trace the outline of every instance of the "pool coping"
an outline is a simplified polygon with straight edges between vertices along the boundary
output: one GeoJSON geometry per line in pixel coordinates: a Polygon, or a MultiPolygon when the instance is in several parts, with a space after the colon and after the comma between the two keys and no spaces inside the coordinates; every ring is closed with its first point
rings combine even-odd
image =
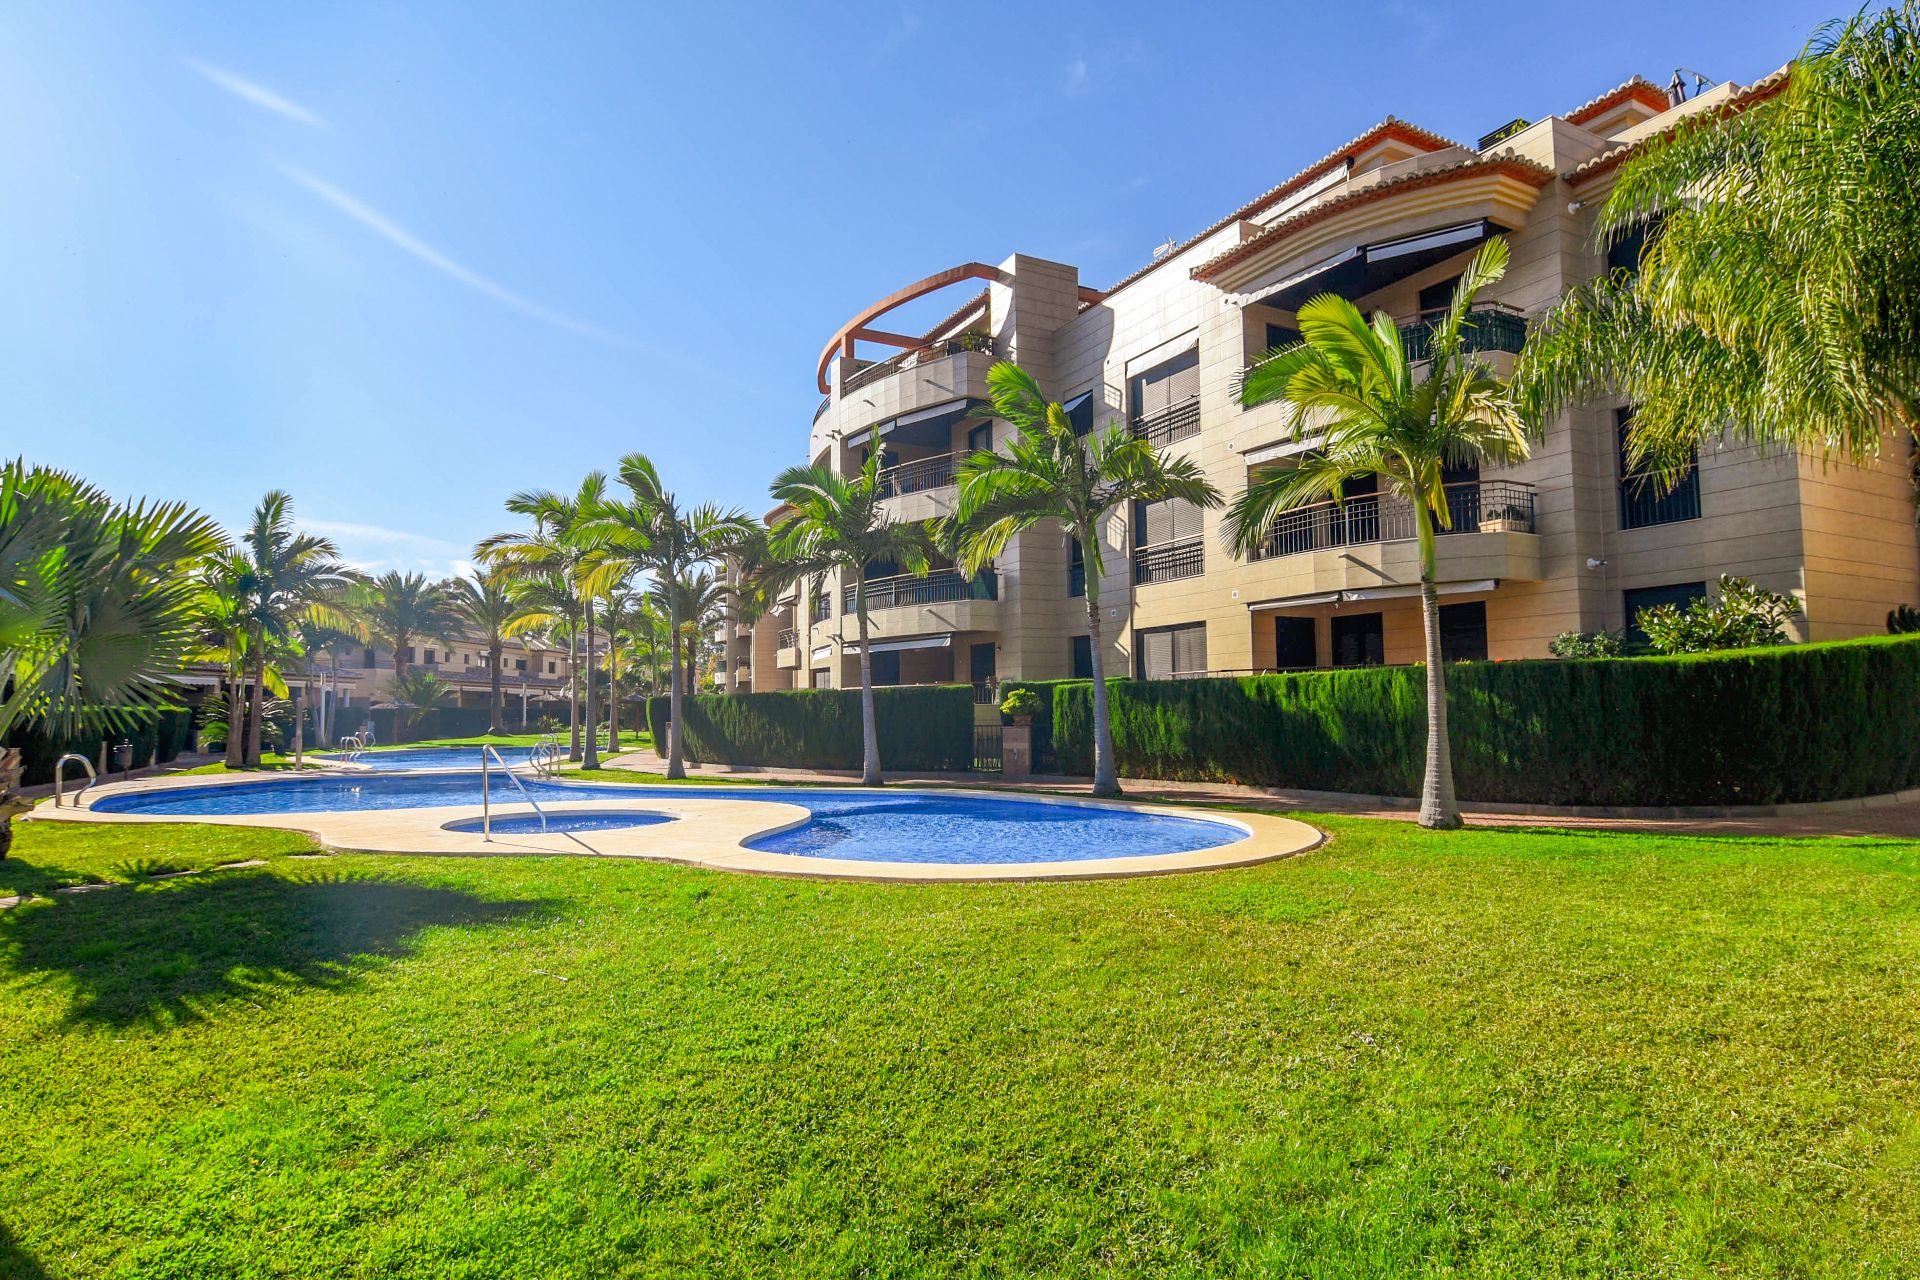
{"type": "MultiPolygon", "coordinates": [[[[745,842],[805,825],[813,815],[805,807],[779,800],[713,795],[719,784],[690,785],[685,796],[640,795],[545,803],[548,815],[642,810],[669,815],[673,823],[579,833],[517,834],[484,841],[478,833],[447,831],[443,824],[481,817],[481,806],[473,804],[290,814],[187,815],[96,812],[92,804],[98,798],[289,780],[281,773],[257,772],[144,779],[90,787],[75,807],[38,806],[26,820],[88,823],[232,825],[298,831],[333,852],[429,856],[584,856],[633,859],[718,870],[814,879],[916,882],[1062,881],[1174,874],[1254,865],[1307,852],[1325,842],[1325,834],[1309,824],[1277,815],[1025,793],[1021,802],[1108,809],[1218,822],[1241,829],[1247,837],[1227,844],[1187,852],[1066,861],[984,864],[861,861],[765,852],[746,848],[745,842]]],[[[1005,792],[967,788],[894,788],[833,787],[836,798],[858,793],[968,795],[1006,801],[1005,792]]],[[[517,796],[492,808],[500,816],[532,812],[517,796]]],[[[387,778],[442,773],[447,770],[381,771],[387,778]]]]}

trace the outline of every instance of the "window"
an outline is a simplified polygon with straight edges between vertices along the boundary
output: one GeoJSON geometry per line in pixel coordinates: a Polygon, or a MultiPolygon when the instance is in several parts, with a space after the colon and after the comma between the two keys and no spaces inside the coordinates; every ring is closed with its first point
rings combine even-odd
{"type": "Polygon", "coordinates": [[[1166,679],[1179,676],[1204,674],[1208,668],[1205,623],[1193,623],[1179,626],[1137,632],[1137,677],[1144,680],[1166,679]]]}
{"type": "Polygon", "coordinates": [[[1607,271],[1611,273],[1623,271],[1633,274],[1638,274],[1640,261],[1648,244],[1658,236],[1663,218],[1658,214],[1620,233],[1608,248],[1606,257],[1607,271]]]}
{"type": "Polygon", "coordinates": [[[1093,674],[1091,640],[1089,635],[1080,635],[1071,638],[1071,674],[1074,679],[1091,679],[1093,674]]]}
{"type": "Polygon", "coordinates": [[[969,454],[992,450],[992,434],[993,428],[991,423],[984,423],[969,429],[966,438],[966,449],[969,454]]]}
{"type": "Polygon", "coordinates": [[[515,659],[515,669],[523,673],[527,668],[527,663],[525,659],[515,659]]]}
{"type": "Polygon", "coordinates": [[[1085,597],[1086,593],[1086,570],[1083,547],[1078,538],[1070,538],[1070,557],[1068,569],[1068,587],[1067,594],[1069,598],[1085,597]]]}
{"type": "Polygon", "coordinates": [[[1383,665],[1384,661],[1383,615],[1378,612],[1359,614],[1337,614],[1331,621],[1332,658],[1335,666],[1383,665]]]}
{"type": "Polygon", "coordinates": [[[1317,652],[1316,621],[1310,617],[1276,615],[1274,622],[1275,654],[1274,666],[1278,670],[1310,669],[1317,666],[1318,658],[1317,652]]]}
{"type": "Polygon", "coordinates": [[[376,665],[376,653],[373,648],[369,647],[362,650],[362,660],[361,664],[364,669],[373,669],[376,665]]]}
{"type": "Polygon", "coordinates": [[[436,650],[429,648],[424,651],[424,663],[427,665],[436,665],[436,650]]]}
{"type": "Polygon", "coordinates": [[[1157,446],[1190,437],[1199,431],[1198,395],[1199,391],[1197,347],[1129,378],[1129,394],[1134,432],[1157,446]]]}
{"type": "Polygon", "coordinates": [[[1094,424],[1094,414],[1093,393],[1089,391],[1066,401],[1062,406],[1076,436],[1083,437],[1092,431],[1094,424]]]}
{"type": "Polygon", "coordinates": [[[992,641],[972,644],[969,649],[969,678],[971,683],[978,685],[997,678],[997,645],[992,641]]]}
{"type": "Polygon", "coordinates": [[[898,651],[873,652],[869,659],[873,686],[898,686],[901,682],[901,657],[898,651]]]}
{"type": "Polygon", "coordinates": [[[1168,499],[1154,503],[1135,502],[1134,506],[1135,546],[1144,547],[1201,537],[1202,532],[1202,515],[1199,506],[1182,499],[1168,499]]]}
{"type": "Polygon", "coordinates": [[[1447,662],[1470,661],[1485,661],[1488,656],[1488,645],[1485,602],[1477,601],[1438,606],[1442,659],[1447,662]]]}
{"type": "Polygon", "coordinates": [[[1634,469],[1627,458],[1632,410],[1624,407],[1616,410],[1616,425],[1619,443],[1621,528],[1631,529],[1700,518],[1701,512],[1696,449],[1683,478],[1669,490],[1662,492],[1659,479],[1649,472],[1634,469]]]}
{"type": "Polygon", "coordinates": [[[1444,312],[1451,306],[1453,295],[1461,277],[1457,274],[1453,276],[1422,288],[1418,295],[1418,308],[1423,318],[1430,312],[1444,312]]]}
{"type": "Polygon", "coordinates": [[[831,675],[829,669],[819,669],[811,671],[811,687],[818,689],[831,688],[831,675]]]}
{"type": "Polygon", "coordinates": [[[470,653],[462,653],[463,666],[473,666],[473,655],[470,653]]]}
{"type": "Polygon", "coordinates": [[[557,663],[550,659],[547,664],[547,674],[557,674],[557,663]]]}
{"type": "Polygon", "coordinates": [[[1704,581],[1631,589],[1623,593],[1626,644],[1630,649],[1643,650],[1649,645],[1646,633],[1638,626],[1638,616],[1642,611],[1661,605],[1670,604],[1684,608],[1693,601],[1705,598],[1706,590],[1704,581]]]}
{"type": "Polygon", "coordinates": [[[415,652],[412,646],[406,646],[400,652],[400,660],[410,663],[415,662],[415,652]]]}
{"type": "Polygon", "coordinates": [[[1266,350],[1274,350],[1290,346],[1302,340],[1298,329],[1283,324],[1269,323],[1265,327],[1266,350]]]}

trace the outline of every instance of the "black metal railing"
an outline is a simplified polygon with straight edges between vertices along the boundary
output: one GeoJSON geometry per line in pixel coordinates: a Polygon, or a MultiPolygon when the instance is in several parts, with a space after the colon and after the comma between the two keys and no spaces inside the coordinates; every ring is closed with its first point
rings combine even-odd
{"type": "Polygon", "coordinates": [[[948,487],[954,485],[958,456],[951,453],[907,461],[882,470],[877,477],[879,495],[884,498],[948,487]]]}
{"type": "Polygon", "coordinates": [[[1002,769],[1003,727],[999,725],[975,725],[973,731],[972,771],[997,772],[1002,769]]]}
{"type": "Polygon", "coordinates": [[[1134,582],[1140,586],[1197,576],[1204,572],[1204,541],[1198,537],[1136,549],[1133,555],[1134,582]]]}
{"type": "MultiPolygon", "coordinates": [[[[967,600],[998,600],[997,573],[989,568],[971,579],[955,570],[937,571],[921,577],[906,575],[870,580],[864,584],[868,611],[967,600]]],[[[856,607],[856,586],[843,588],[842,613],[853,613],[856,607]]]]}
{"type": "Polygon", "coordinates": [[[966,351],[992,351],[991,337],[983,333],[971,332],[933,342],[899,354],[884,361],[872,363],[862,363],[852,372],[842,377],[841,396],[890,376],[904,369],[966,351]]]}
{"type": "Polygon", "coordinates": [[[1197,435],[1200,430],[1200,397],[1196,394],[1148,415],[1137,416],[1130,424],[1131,433],[1157,447],[1197,435]]]}
{"type": "Polygon", "coordinates": [[[813,414],[813,422],[817,423],[820,417],[824,415],[830,407],[832,402],[832,396],[823,397],[823,398],[813,414]]]}
{"type": "MultiPolygon", "coordinates": [[[[1524,345],[1527,331],[1527,320],[1519,310],[1502,303],[1485,302],[1474,304],[1462,322],[1461,349],[1467,352],[1504,352],[1518,354],[1524,345]]],[[[1436,327],[1448,314],[1444,308],[1424,312],[1398,325],[1409,361],[1422,361],[1431,358],[1431,337],[1436,327]]]]}
{"type": "Polygon", "coordinates": [[[799,639],[797,628],[788,628],[779,631],[777,641],[776,649],[793,649],[798,647],[799,639]]]}
{"type": "Polygon", "coordinates": [[[1622,480],[1620,493],[1621,525],[1622,529],[1633,529],[1700,518],[1701,510],[1698,470],[1694,467],[1670,490],[1662,491],[1658,478],[1652,475],[1629,475],[1622,480]]]}
{"type": "MultiPolygon", "coordinates": [[[[1275,519],[1255,559],[1267,559],[1356,544],[1414,539],[1416,532],[1412,505],[1397,497],[1365,494],[1339,502],[1324,502],[1283,512],[1275,519]]],[[[1439,534],[1477,532],[1536,532],[1533,486],[1519,481],[1471,481],[1444,486],[1451,528],[1435,530],[1439,534]]]]}

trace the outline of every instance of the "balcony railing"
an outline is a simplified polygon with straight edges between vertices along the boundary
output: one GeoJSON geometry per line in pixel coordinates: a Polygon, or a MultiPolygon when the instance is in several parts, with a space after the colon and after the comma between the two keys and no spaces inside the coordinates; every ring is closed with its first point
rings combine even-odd
{"type": "Polygon", "coordinates": [[[782,629],[778,634],[776,646],[777,649],[794,649],[798,647],[799,639],[797,628],[782,629]]]}
{"type": "Polygon", "coordinates": [[[824,415],[831,406],[832,402],[831,395],[823,398],[813,414],[813,422],[817,423],[820,417],[824,415]]]}
{"type": "MultiPolygon", "coordinates": [[[[1528,322],[1523,312],[1507,304],[1495,302],[1479,302],[1471,308],[1462,326],[1462,351],[1467,352],[1504,352],[1517,354],[1524,346],[1528,322]]],[[[1434,326],[1446,316],[1446,310],[1422,311],[1415,316],[1397,322],[1409,362],[1424,361],[1431,358],[1431,338],[1434,326]]],[[[1272,356],[1264,356],[1244,367],[1233,381],[1232,392],[1236,399],[1240,397],[1247,373],[1265,363],[1272,356]]]]}
{"type": "Polygon", "coordinates": [[[991,351],[991,338],[984,333],[971,332],[932,342],[924,346],[903,352],[885,361],[864,364],[843,376],[840,393],[843,398],[855,390],[883,379],[906,368],[967,351],[991,351]]]}
{"type": "MultiPolygon", "coordinates": [[[[1416,535],[1412,505],[1393,496],[1367,495],[1348,498],[1344,503],[1324,502],[1284,512],[1275,519],[1255,559],[1268,559],[1351,545],[1413,539],[1416,535]]],[[[1535,533],[1534,486],[1517,481],[1468,481],[1444,487],[1452,527],[1437,534],[1497,531],[1535,533]]]]}
{"type": "Polygon", "coordinates": [[[1140,586],[1197,576],[1204,572],[1204,542],[1198,537],[1136,549],[1133,555],[1134,582],[1140,586]]]}
{"type": "Polygon", "coordinates": [[[1197,394],[1151,414],[1134,418],[1130,425],[1131,433],[1157,448],[1198,434],[1200,430],[1200,402],[1197,394]]]}
{"type": "MultiPolygon", "coordinates": [[[[969,600],[998,600],[997,572],[989,569],[970,579],[956,570],[942,570],[920,577],[906,575],[870,580],[864,583],[868,610],[876,610],[969,600]]],[[[843,612],[851,614],[856,609],[855,586],[843,588],[843,612]]]]}
{"type": "Polygon", "coordinates": [[[951,453],[908,461],[882,470],[878,476],[878,494],[884,498],[948,487],[954,485],[958,456],[951,453]]]}

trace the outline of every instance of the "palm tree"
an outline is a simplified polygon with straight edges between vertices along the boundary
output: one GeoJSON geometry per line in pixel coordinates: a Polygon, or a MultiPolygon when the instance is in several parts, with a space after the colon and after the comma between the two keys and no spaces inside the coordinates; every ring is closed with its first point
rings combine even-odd
{"type": "Polygon", "coordinates": [[[1083,438],[1077,437],[1062,405],[1048,401],[1034,378],[1016,365],[1002,361],[989,370],[988,383],[994,414],[1017,428],[1005,454],[983,450],[963,461],[957,470],[958,495],[955,512],[942,529],[942,538],[957,548],[963,569],[974,573],[1004,552],[1014,535],[1045,521],[1059,521],[1084,550],[1095,741],[1093,795],[1119,796],[1104,666],[1100,586],[1103,562],[1101,535],[1114,511],[1123,511],[1135,502],[1183,501],[1205,508],[1218,507],[1221,497],[1189,458],[1167,457],[1116,422],[1083,438]]]}
{"type": "Polygon", "coordinates": [[[457,700],[455,690],[434,672],[423,670],[410,670],[396,674],[390,695],[395,703],[396,741],[401,741],[401,730],[418,722],[429,711],[437,711],[453,704],[457,700]]]}
{"type": "MultiPolygon", "coordinates": [[[[214,521],[178,503],[119,505],[73,476],[16,462],[0,464],[0,743],[19,725],[35,724],[63,737],[88,729],[127,730],[180,703],[174,677],[199,646],[194,607],[202,587],[195,571],[203,558],[223,550],[226,541],[214,521]]],[[[0,775],[0,858],[11,848],[11,819],[26,803],[5,793],[7,779],[0,775]]]]}
{"type": "MultiPolygon", "coordinates": [[[[656,582],[674,582],[699,567],[713,564],[754,527],[746,514],[709,504],[684,511],[674,494],[666,490],[656,467],[644,454],[632,453],[623,458],[618,475],[631,496],[630,502],[606,504],[594,529],[604,541],[604,564],[597,577],[610,581],[633,569],[651,574],[656,582]]],[[[670,723],[667,778],[685,778],[681,731],[683,706],[679,644],[670,644],[670,723]]],[[[680,626],[672,592],[668,592],[668,634],[675,636],[680,626]]]]}
{"type": "Polygon", "coordinates": [[[1424,376],[1416,377],[1396,324],[1382,311],[1368,321],[1349,301],[1327,293],[1310,300],[1297,312],[1301,339],[1248,371],[1242,393],[1245,405],[1287,401],[1293,409],[1293,438],[1321,435],[1323,443],[1288,469],[1271,471],[1252,481],[1228,512],[1225,531],[1234,551],[1255,555],[1277,514],[1339,495],[1344,481],[1371,474],[1412,509],[1420,560],[1420,587],[1424,622],[1428,741],[1419,820],[1422,826],[1453,829],[1462,823],[1454,795],[1436,589],[1436,528],[1452,527],[1443,474],[1448,466],[1472,462],[1513,463],[1528,457],[1527,429],[1513,397],[1482,359],[1462,351],[1462,330],[1477,294],[1505,274],[1507,243],[1497,238],[1484,244],[1457,284],[1449,309],[1430,332],[1430,359],[1424,376]]]}
{"type": "Polygon", "coordinates": [[[649,589],[649,597],[661,612],[679,620],[675,636],[684,693],[693,693],[699,686],[696,658],[702,641],[707,639],[723,619],[728,599],[728,588],[717,580],[711,571],[703,569],[677,579],[670,594],[658,583],[649,589]]]}
{"type": "Polygon", "coordinates": [[[364,609],[365,626],[374,639],[393,652],[396,683],[408,673],[414,641],[429,639],[443,640],[461,622],[448,583],[428,580],[423,574],[390,571],[369,582],[364,609]]]}
{"type": "MultiPolygon", "coordinates": [[[[291,496],[277,489],[264,495],[236,546],[243,572],[235,583],[244,595],[249,622],[250,687],[244,765],[258,765],[261,753],[263,701],[271,678],[276,696],[287,696],[277,672],[269,672],[269,650],[287,648],[300,624],[317,623],[345,628],[357,625],[345,610],[345,595],[355,578],[330,539],[294,530],[291,496]]],[[[233,763],[234,745],[228,742],[228,763],[233,763]]]]}
{"type": "MultiPolygon", "coordinates": [[[[582,606],[579,592],[571,581],[559,573],[536,574],[515,569],[505,562],[495,572],[506,574],[519,611],[505,633],[526,643],[526,637],[537,636],[572,653],[582,630],[582,606]]],[[[569,700],[570,759],[581,759],[578,684],[570,675],[567,683],[569,700]]]]}
{"type": "Polygon", "coordinates": [[[505,503],[508,511],[533,518],[533,531],[492,535],[476,546],[476,556],[496,570],[518,578],[544,578],[576,595],[586,646],[584,662],[574,652],[570,666],[577,686],[582,669],[589,673],[584,682],[584,718],[588,727],[583,751],[578,717],[574,717],[572,759],[580,759],[585,768],[598,768],[599,761],[593,728],[596,711],[592,673],[596,648],[595,597],[605,587],[595,577],[604,560],[601,520],[607,505],[605,473],[594,471],[585,476],[574,495],[562,495],[545,489],[518,492],[505,503]]]}
{"type": "Polygon", "coordinates": [[[863,746],[863,785],[880,786],[882,779],[872,686],[871,646],[865,580],[870,566],[887,565],[922,577],[928,572],[933,546],[924,524],[893,521],[880,506],[883,494],[878,478],[882,451],[874,449],[857,475],[843,476],[824,466],[793,467],[778,476],[771,487],[772,496],[792,509],[772,528],[768,538],[768,563],[758,575],[761,588],[772,595],[801,578],[810,581],[814,592],[821,590],[828,575],[836,571],[853,585],[859,644],[863,746]]]}
{"type": "Polygon", "coordinates": [[[223,549],[205,559],[200,571],[201,589],[196,593],[192,609],[196,645],[192,660],[221,664],[224,669],[224,697],[219,700],[226,722],[224,745],[226,767],[237,768],[244,757],[245,689],[250,630],[249,607],[245,585],[249,573],[245,560],[231,549],[223,549]]]}
{"type": "Polygon", "coordinates": [[[496,572],[476,580],[463,577],[452,580],[449,586],[450,606],[460,622],[473,633],[486,638],[489,679],[490,735],[503,735],[503,664],[505,640],[521,609],[508,587],[508,579],[496,572]]]}
{"type": "Polygon", "coordinates": [[[1533,422],[1543,425],[1564,407],[1596,394],[1616,394],[1634,405],[1628,460],[1674,482],[1684,476],[1702,437],[1733,430],[1766,445],[1867,459],[1877,454],[1888,429],[1920,430],[1920,204],[1911,197],[1920,148],[1920,3],[1906,2],[1821,28],[1793,66],[1784,88],[1735,112],[1704,111],[1667,138],[1648,139],[1623,164],[1597,222],[1603,243],[1652,228],[1636,274],[1622,271],[1574,290],[1533,324],[1514,379],[1533,422]]]}

